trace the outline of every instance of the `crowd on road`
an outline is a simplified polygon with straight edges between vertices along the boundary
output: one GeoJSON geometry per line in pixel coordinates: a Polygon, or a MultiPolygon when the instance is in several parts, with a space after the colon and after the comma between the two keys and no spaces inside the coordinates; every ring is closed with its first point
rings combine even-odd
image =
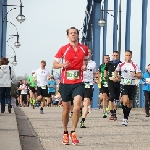
{"type": "MultiPolygon", "coordinates": [[[[132,102],[135,98],[136,93],[136,89],[135,80],[140,78],[140,83],[143,84],[143,89],[145,97],[145,109],[146,117],[149,117],[150,91],[150,65],[148,65],[146,72],[142,73],[139,67],[136,63],[132,61],[132,50],[126,50],[124,56],[124,61],[119,61],[120,55],[118,51],[113,52],[111,61],[109,55],[104,55],[103,58],[104,62],[101,64],[96,64],[96,62],[92,60],[92,51],[86,46],[78,42],[79,35],[79,31],[74,27],[72,27],[67,30],[67,35],[69,40],[69,44],[61,47],[58,51],[54,57],[53,68],[56,69],[62,69],[61,76],[59,82],[56,82],[54,78],[46,68],[46,61],[42,60],[40,63],[40,68],[33,70],[31,76],[28,77],[27,81],[19,81],[17,88],[10,88],[14,85],[11,81],[15,76],[14,71],[8,66],[8,62],[1,64],[0,73],[0,91],[1,109],[1,113],[5,113],[5,96],[7,99],[9,112],[11,109],[11,97],[17,98],[16,105],[22,107],[27,107],[32,106],[34,110],[36,106],[40,107],[40,113],[44,115],[44,107],[57,106],[62,106],[63,110],[62,114],[63,130],[64,130],[62,142],[65,146],[69,144],[69,136],[71,139],[71,143],[76,146],[79,142],[76,132],[75,130],[81,116],[80,128],[86,128],[85,123],[86,118],[88,114],[91,110],[91,106],[94,89],[94,84],[97,84],[99,89],[99,101],[102,105],[103,112],[102,117],[107,118],[110,113],[109,120],[112,121],[117,121],[117,110],[118,102],[120,102],[122,107],[123,112],[123,119],[121,123],[124,126],[128,126],[129,120],[129,115],[132,108],[132,102]],[[68,131],[69,113],[72,118],[72,123],[71,132],[68,131]],[[97,66],[100,68],[97,71],[97,66]],[[63,62],[61,63],[62,58],[63,58],[63,62]]],[[[2,58],[1,61],[2,63],[4,59],[8,61],[6,58],[2,58]]]]}

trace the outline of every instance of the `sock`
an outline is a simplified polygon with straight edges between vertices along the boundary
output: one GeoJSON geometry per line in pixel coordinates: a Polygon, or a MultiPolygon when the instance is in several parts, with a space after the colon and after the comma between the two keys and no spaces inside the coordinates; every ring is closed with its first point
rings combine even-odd
{"type": "Polygon", "coordinates": [[[127,107],[127,118],[125,119],[128,119],[130,112],[131,108],[127,107]]]}
{"type": "Polygon", "coordinates": [[[122,107],[124,115],[124,119],[128,119],[128,113],[127,106],[122,105],[122,107]]]}
{"type": "Polygon", "coordinates": [[[80,114],[82,114],[82,108],[80,108],[80,114]]]}
{"type": "Polygon", "coordinates": [[[71,133],[75,132],[76,131],[71,131],[71,133]]]}
{"type": "Polygon", "coordinates": [[[68,134],[68,131],[64,131],[64,134],[68,134]]]}
{"type": "Polygon", "coordinates": [[[114,117],[116,117],[116,110],[114,110],[114,117]]]}
{"type": "Polygon", "coordinates": [[[110,110],[111,115],[113,116],[114,115],[114,111],[112,110],[110,110]]]}
{"type": "Polygon", "coordinates": [[[85,118],[82,118],[82,122],[86,121],[85,120],[85,118]]]}
{"type": "Polygon", "coordinates": [[[40,110],[43,110],[43,107],[41,107],[40,110]]]}

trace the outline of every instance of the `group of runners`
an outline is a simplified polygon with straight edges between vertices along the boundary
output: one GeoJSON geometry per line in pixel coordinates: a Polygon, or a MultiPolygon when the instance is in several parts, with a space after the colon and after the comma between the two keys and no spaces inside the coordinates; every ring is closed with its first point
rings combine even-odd
{"type": "MultiPolygon", "coordinates": [[[[59,85],[59,92],[61,96],[63,108],[62,115],[63,129],[64,129],[62,142],[65,146],[69,144],[69,136],[73,145],[77,145],[79,142],[76,132],[77,125],[80,117],[81,109],[82,111],[82,118],[80,124],[80,128],[85,128],[85,119],[88,113],[89,106],[91,105],[91,101],[93,96],[93,90],[94,92],[93,84],[98,84],[100,91],[100,99],[103,104],[103,118],[107,118],[107,111],[109,107],[110,113],[110,120],[117,121],[117,103],[120,98],[122,102],[123,116],[122,125],[127,126],[128,124],[128,119],[132,105],[132,101],[135,97],[136,91],[135,79],[138,78],[138,79],[142,78],[142,74],[137,64],[132,61],[132,51],[128,50],[125,51],[125,61],[121,62],[119,59],[119,52],[114,50],[111,61],[109,55],[104,55],[104,62],[100,66],[91,60],[92,56],[92,51],[86,46],[78,42],[79,35],[79,31],[74,27],[72,27],[67,30],[67,35],[69,40],[69,44],[61,47],[58,51],[54,57],[53,68],[56,69],[62,69],[62,72],[59,85]],[[71,132],[69,133],[68,129],[69,115],[70,111],[72,111],[72,123],[71,132]],[[96,70],[96,65],[98,65],[100,69],[96,70]],[[63,57],[63,62],[61,61],[63,57]]],[[[35,71],[36,82],[37,86],[37,96],[36,100],[41,102],[40,113],[43,113],[43,109],[44,105],[45,97],[47,97],[48,91],[47,77],[51,75],[45,67],[46,65],[46,61],[41,61],[41,67],[35,71]]]]}
{"type": "MultiPolygon", "coordinates": [[[[36,71],[34,70],[32,70],[32,74],[27,78],[27,81],[23,80],[25,81],[20,80],[17,86],[18,87],[18,91],[17,106],[20,105],[22,107],[27,107],[32,106],[34,109],[36,105],[37,107],[38,105],[38,103],[37,99],[40,94],[41,91],[40,90],[37,86],[36,71]]],[[[47,88],[48,89],[44,90],[44,101],[43,99],[42,104],[43,108],[45,106],[51,107],[50,106],[55,103],[54,102],[56,93],[56,82],[53,75],[48,75],[46,79],[44,84],[46,84],[47,88]]],[[[42,60],[41,62],[41,66],[43,66],[47,63],[46,62],[42,60]]],[[[40,103],[42,102],[40,101],[38,102],[40,103]]],[[[38,74],[38,69],[37,72],[38,74]]],[[[42,111],[41,112],[42,114],[42,111]]]]}

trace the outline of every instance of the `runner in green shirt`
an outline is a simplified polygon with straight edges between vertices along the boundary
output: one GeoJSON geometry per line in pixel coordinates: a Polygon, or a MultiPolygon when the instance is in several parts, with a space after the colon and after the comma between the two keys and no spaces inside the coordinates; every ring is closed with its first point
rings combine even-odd
{"type": "Polygon", "coordinates": [[[103,104],[103,118],[107,118],[107,113],[106,109],[109,110],[108,105],[108,101],[109,97],[108,99],[109,95],[108,84],[108,78],[109,80],[108,74],[106,77],[104,72],[106,65],[106,64],[110,59],[109,55],[105,55],[104,58],[104,63],[100,65],[99,70],[99,71],[101,75],[101,86],[100,93],[102,94],[103,104]]]}
{"type": "Polygon", "coordinates": [[[32,75],[27,78],[29,79],[27,79],[29,84],[30,96],[30,103],[33,107],[34,108],[35,108],[36,100],[36,91],[37,85],[35,79],[35,72],[36,71],[32,70],[32,75]]]}

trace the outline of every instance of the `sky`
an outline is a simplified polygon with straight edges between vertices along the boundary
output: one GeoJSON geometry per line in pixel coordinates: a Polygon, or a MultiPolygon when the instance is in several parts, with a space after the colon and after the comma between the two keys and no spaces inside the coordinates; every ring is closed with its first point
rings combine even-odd
{"type": "MultiPolygon", "coordinates": [[[[54,56],[60,47],[67,44],[68,40],[66,35],[66,31],[69,27],[74,26],[79,29],[81,29],[83,25],[83,21],[85,16],[85,9],[87,4],[87,0],[62,0],[64,1],[56,0],[22,0],[23,8],[23,14],[26,18],[25,22],[21,24],[16,20],[16,16],[19,15],[19,7],[15,10],[11,11],[7,16],[7,20],[13,23],[17,28],[20,38],[19,40],[21,44],[20,48],[15,48],[14,46],[15,38],[12,39],[7,43],[15,49],[18,63],[14,68],[17,76],[23,76],[26,74],[30,75],[32,70],[37,70],[40,66],[40,61],[44,59],[48,62],[46,68],[51,71],[54,56]]],[[[131,8],[131,34],[130,48],[133,52],[133,60],[140,65],[140,58],[141,38],[142,16],[142,0],[133,0],[131,8]]],[[[113,17],[110,15],[108,15],[107,26],[107,39],[106,44],[107,54],[112,55],[113,47],[113,17]]],[[[126,9],[126,0],[122,0],[122,41],[121,49],[122,47],[121,60],[125,59],[124,58],[125,40],[125,31],[126,9]]],[[[14,26],[7,22],[7,40],[10,36],[8,35],[16,34],[17,32],[14,26]]],[[[8,45],[6,48],[6,55],[12,62],[14,58],[10,58],[15,55],[14,54],[11,48],[8,45]]],[[[150,48],[150,43],[148,39],[150,39],[150,34],[147,34],[147,55],[147,59],[146,64],[150,63],[148,59],[148,56],[150,56],[150,51],[148,51],[150,48]]],[[[18,5],[20,4],[20,0],[8,0],[8,4],[18,5]]],[[[150,19],[148,16],[147,25],[147,33],[150,33],[150,19]]],[[[113,9],[113,0],[109,0],[108,9],[113,9]]],[[[148,14],[150,14],[150,6],[148,6],[148,14]]],[[[82,38],[82,30],[79,37],[82,38]]],[[[101,51],[102,49],[102,41],[100,39],[101,45],[101,51]]],[[[102,40],[102,29],[101,31],[101,38],[102,40]]],[[[8,10],[12,9],[8,7],[8,10]]]]}

